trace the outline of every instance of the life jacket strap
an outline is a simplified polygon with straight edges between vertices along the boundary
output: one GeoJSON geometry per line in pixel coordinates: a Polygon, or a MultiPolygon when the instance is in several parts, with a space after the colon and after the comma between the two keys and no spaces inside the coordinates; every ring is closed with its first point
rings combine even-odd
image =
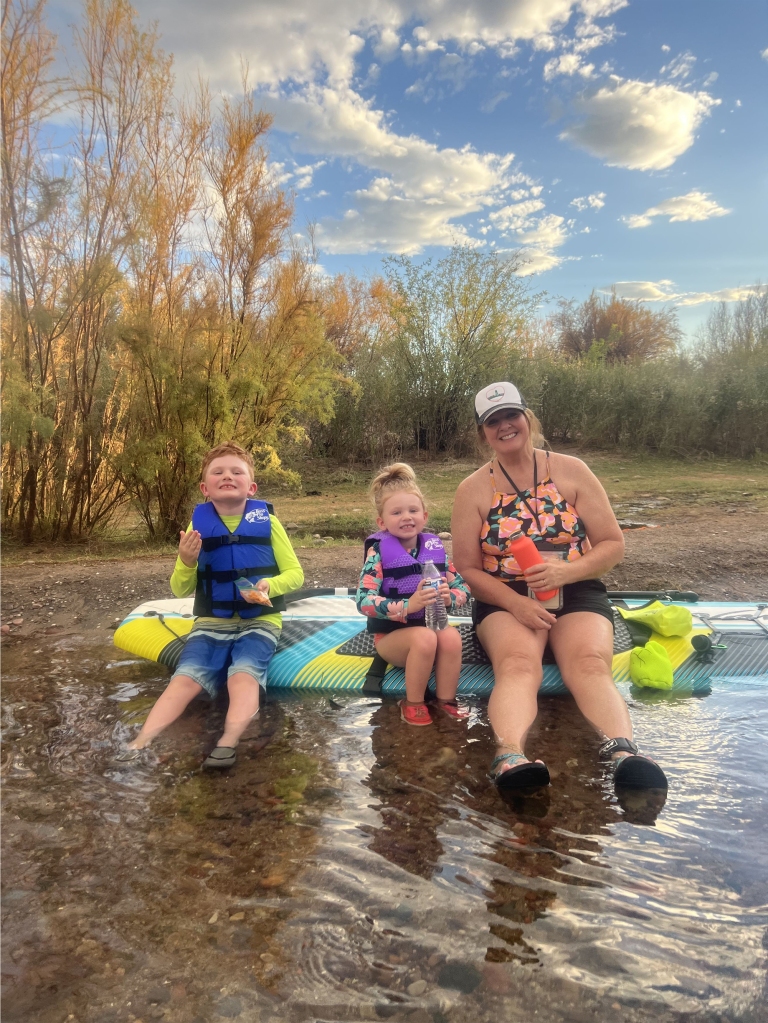
{"type": "Polygon", "coordinates": [[[279,574],[279,567],[274,563],[269,565],[230,570],[208,570],[207,565],[205,571],[205,578],[216,582],[223,583],[233,582],[237,579],[243,577],[247,578],[251,576],[268,577],[272,577],[279,574]]]}
{"type": "MultiPolygon", "coordinates": [[[[398,580],[416,574],[421,574],[424,566],[416,561],[412,564],[394,568],[384,569],[387,578],[398,580]]],[[[447,570],[447,565],[444,560],[443,562],[434,562],[435,566],[439,571],[443,572],[447,570]]]]}
{"type": "Polygon", "coordinates": [[[233,544],[246,545],[267,546],[271,546],[271,538],[267,537],[257,537],[240,535],[235,533],[230,533],[225,535],[205,538],[202,539],[202,548],[206,553],[217,549],[223,546],[225,547],[233,544]]]}

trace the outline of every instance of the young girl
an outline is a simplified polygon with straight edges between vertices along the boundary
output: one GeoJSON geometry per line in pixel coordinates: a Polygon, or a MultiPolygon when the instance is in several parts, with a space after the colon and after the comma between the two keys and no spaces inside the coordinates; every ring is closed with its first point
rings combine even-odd
{"type": "Polygon", "coordinates": [[[460,720],[468,716],[467,710],[457,704],[455,698],[461,666],[462,644],[458,629],[448,626],[440,632],[425,628],[425,607],[440,598],[447,607],[458,608],[470,598],[468,589],[451,564],[447,563],[444,548],[439,537],[423,531],[429,516],[412,468],[404,463],[396,463],[381,470],[370,487],[380,532],[372,534],[365,542],[366,557],[357,593],[357,607],[368,619],[367,630],[373,633],[377,651],[388,663],[405,668],[406,698],[399,703],[402,721],[415,726],[431,725],[432,720],[424,699],[428,681],[434,664],[436,679],[437,707],[453,719],[460,720]],[[422,567],[427,560],[432,560],[443,576],[438,593],[421,578],[422,567]]]}

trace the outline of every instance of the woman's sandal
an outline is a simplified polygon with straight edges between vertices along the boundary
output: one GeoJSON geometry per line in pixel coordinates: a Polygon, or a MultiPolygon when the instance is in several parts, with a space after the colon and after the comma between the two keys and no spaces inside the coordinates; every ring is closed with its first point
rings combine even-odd
{"type": "Polygon", "coordinates": [[[615,753],[624,753],[622,757],[614,762],[614,787],[619,788],[652,789],[668,789],[668,781],[662,769],[649,757],[638,752],[638,746],[633,742],[625,738],[614,738],[605,742],[599,749],[601,759],[610,760],[615,753]]]}
{"type": "Polygon", "coordinates": [[[203,762],[203,767],[222,769],[231,768],[236,763],[236,749],[232,747],[221,746],[217,746],[203,762]]]}
{"type": "Polygon", "coordinates": [[[530,762],[523,754],[515,752],[497,755],[491,763],[491,773],[489,777],[498,789],[505,792],[527,790],[544,787],[550,785],[550,777],[548,769],[542,762],[530,762]],[[506,770],[496,772],[495,768],[505,762],[513,764],[506,770]]]}

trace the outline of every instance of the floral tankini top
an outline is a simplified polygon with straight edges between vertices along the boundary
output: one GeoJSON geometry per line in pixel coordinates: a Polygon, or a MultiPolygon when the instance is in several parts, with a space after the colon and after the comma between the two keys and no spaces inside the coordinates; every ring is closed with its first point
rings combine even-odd
{"type": "Polygon", "coordinates": [[[512,494],[502,492],[498,487],[492,464],[490,470],[494,493],[493,501],[480,535],[483,570],[505,582],[515,582],[522,579],[523,572],[508,549],[510,542],[522,535],[530,536],[540,550],[559,554],[571,562],[580,557],[589,549],[586,528],[574,509],[559,492],[550,475],[549,456],[547,451],[545,478],[537,483],[535,494],[533,488],[512,494]]]}

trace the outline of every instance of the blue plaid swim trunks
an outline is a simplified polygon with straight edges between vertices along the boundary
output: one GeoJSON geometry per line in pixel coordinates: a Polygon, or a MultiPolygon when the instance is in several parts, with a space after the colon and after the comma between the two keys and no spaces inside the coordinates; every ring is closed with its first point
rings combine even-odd
{"type": "Polygon", "coordinates": [[[230,676],[240,671],[251,675],[261,686],[265,687],[268,666],[277,646],[281,629],[271,623],[261,621],[257,618],[242,619],[237,616],[229,619],[203,618],[195,622],[182,651],[175,674],[190,676],[213,698],[224,688],[230,676]]]}

